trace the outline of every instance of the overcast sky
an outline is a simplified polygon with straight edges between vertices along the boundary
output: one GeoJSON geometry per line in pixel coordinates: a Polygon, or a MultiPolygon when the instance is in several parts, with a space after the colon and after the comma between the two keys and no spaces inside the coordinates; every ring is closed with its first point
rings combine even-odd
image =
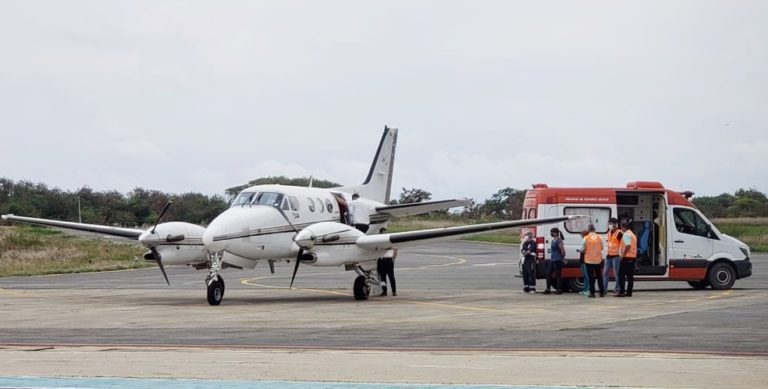
{"type": "Polygon", "coordinates": [[[554,186],[623,186],[628,180],[658,180],[671,188],[711,195],[752,187],[768,193],[768,1],[499,1],[207,1],[5,1],[0,2],[0,176],[37,182],[72,190],[86,185],[98,190],[143,187],[172,192],[222,193],[227,188],[267,175],[310,176],[351,184],[364,180],[384,125],[400,128],[392,197],[404,186],[429,190],[435,199],[465,196],[482,201],[503,187],[526,188],[539,181],[554,186]]]}

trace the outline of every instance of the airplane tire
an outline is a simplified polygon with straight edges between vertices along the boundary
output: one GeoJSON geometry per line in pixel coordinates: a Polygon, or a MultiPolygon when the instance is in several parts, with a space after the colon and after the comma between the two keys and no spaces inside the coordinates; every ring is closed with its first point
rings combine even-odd
{"type": "Polygon", "coordinates": [[[730,264],[723,262],[719,262],[712,265],[709,270],[707,276],[707,280],[713,289],[720,290],[730,289],[735,282],[736,278],[735,270],[730,264]]]}
{"type": "Polygon", "coordinates": [[[355,300],[361,301],[363,300],[367,300],[370,293],[370,289],[366,281],[366,277],[362,276],[358,276],[354,281],[353,290],[355,300]]]}
{"type": "Polygon", "coordinates": [[[220,275],[218,280],[210,284],[207,289],[207,299],[210,305],[216,306],[220,304],[223,298],[225,287],[223,278],[220,275]]]}
{"type": "Polygon", "coordinates": [[[704,289],[709,286],[709,282],[706,280],[702,280],[698,281],[688,281],[688,284],[693,288],[697,290],[701,290],[704,289]]]}

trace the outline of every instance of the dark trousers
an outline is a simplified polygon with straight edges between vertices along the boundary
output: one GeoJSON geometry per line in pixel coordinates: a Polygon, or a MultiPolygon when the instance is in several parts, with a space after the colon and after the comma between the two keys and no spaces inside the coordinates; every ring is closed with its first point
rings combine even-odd
{"type": "Polygon", "coordinates": [[[547,267],[547,275],[546,282],[547,284],[546,289],[549,290],[552,285],[553,277],[555,282],[554,286],[557,291],[562,291],[562,275],[563,261],[550,261],[547,267]]]}
{"type": "Polygon", "coordinates": [[[627,295],[632,295],[633,289],[636,258],[629,259],[623,258],[620,265],[619,284],[620,290],[620,294],[624,294],[626,290],[626,294],[627,295]],[[625,288],[625,280],[626,282],[626,289],[625,288]]]}
{"type": "Polygon", "coordinates": [[[360,231],[364,233],[367,233],[369,226],[368,224],[355,224],[354,227],[360,231]]]}
{"type": "Polygon", "coordinates": [[[378,260],[377,265],[377,270],[379,274],[380,280],[382,283],[386,283],[388,277],[390,288],[393,294],[396,294],[396,284],[394,272],[394,258],[389,258],[383,257],[378,260]]]}
{"type": "Polygon", "coordinates": [[[604,286],[602,278],[601,268],[601,264],[591,264],[587,263],[586,265],[589,281],[590,295],[595,295],[595,280],[597,281],[600,293],[602,296],[605,292],[604,286]]]}
{"type": "Polygon", "coordinates": [[[524,287],[524,291],[535,290],[536,282],[535,268],[536,262],[535,257],[531,255],[524,258],[522,269],[523,275],[524,287]]]}

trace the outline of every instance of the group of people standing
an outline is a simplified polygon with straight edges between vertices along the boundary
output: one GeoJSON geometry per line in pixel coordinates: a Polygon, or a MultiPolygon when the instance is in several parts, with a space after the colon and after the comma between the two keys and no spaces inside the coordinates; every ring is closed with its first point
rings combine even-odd
{"type": "MultiPolygon", "coordinates": [[[[602,239],[597,233],[594,225],[590,224],[587,230],[582,232],[582,242],[579,250],[581,271],[584,278],[584,288],[580,293],[592,298],[596,296],[595,282],[597,282],[600,297],[605,297],[609,279],[612,270],[616,280],[613,293],[613,297],[631,297],[633,292],[634,276],[635,265],[637,256],[637,238],[630,228],[627,221],[620,222],[615,218],[610,218],[609,223],[609,229],[606,240],[607,248],[607,256],[603,258],[603,250],[605,246],[602,239]]],[[[551,294],[553,285],[555,294],[561,294],[563,289],[562,269],[565,262],[565,250],[562,232],[557,228],[550,229],[551,243],[550,249],[551,257],[546,269],[546,289],[543,294],[551,294]]],[[[537,243],[530,232],[524,235],[520,253],[524,256],[522,269],[524,286],[522,291],[532,294],[536,294],[536,257],[537,243]]]]}

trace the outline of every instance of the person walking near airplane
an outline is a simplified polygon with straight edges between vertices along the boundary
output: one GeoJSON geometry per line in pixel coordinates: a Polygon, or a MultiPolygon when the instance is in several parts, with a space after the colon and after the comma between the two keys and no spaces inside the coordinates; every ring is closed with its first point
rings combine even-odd
{"type": "Polygon", "coordinates": [[[524,258],[523,261],[522,269],[524,285],[523,291],[525,293],[536,294],[536,277],[535,273],[536,261],[536,250],[537,246],[536,241],[530,232],[524,234],[521,252],[524,258]]]}
{"type": "Polygon", "coordinates": [[[619,284],[620,290],[616,297],[631,297],[633,292],[634,275],[637,252],[637,238],[636,236],[629,227],[629,222],[621,222],[621,228],[623,235],[620,246],[621,258],[621,269],[620,273],[621,277],[619,284]],[[626,281],[626,290],[625,287],[625,279],[626,281]]]}
{"type": "Polygon", "coordinates": [[[563,236],[560,230],[556,227],[549,230],[552,238],[550,251],[551,253],[551,258],[547,269],[546,288],[543,294],[551,294],[550,288],[554,277],[555,284],[555,294],[562,294],[562,270],[565,258],[565,250],[563,240],[563,236]]]}
{"type": "Polygon", "coordinates": [[[602,254],[603,246],[602,240],[599,235],[596,234],[596,230],[594,224],[589,224],[588,228],[589,234],[582,240],[582,250],[584,253],[584,260],[586,265],[589,282],[590,292],[588,297],[593,298],[595,297],[595,279],[597,281],[601,298],[605,296],[605,291],[600,270],[601,263],[603,262],[602,254]]]}
{"type": "Polygon", "coordinates": [[[370,209],[367,203],[360,199],[359,194],[355,193],[352,196],[352,200],[349,205],[349,211],[350,222],[355,228],[364,233],[368,232],[370,221],[370,209]]]}
{"type": "Polygon", "coordinates": [[[387,278],[389,278],[389,283],[391,286],[392,296],[397,296],[396,289],[396,284],[394,272],[394,260],[397,254],[397,248],[391,249],[386,252],[383,257],[379,258],[377,264],[377,268],[380,279],[380,284],[382,288],[381,296],[387,296],[387,278]]]}
{"type": "Polygon", "coordinates": [[[613,270],[615,282],[615,285],[613,295],[619,294],[619,289],[620,269],[621,259],[619,250],[621,242],[622,232],[619,226],[619,221],[615,218],[611,218],[609,221],[609,229],[606,240],[607,246],[607,253],[605,263],[603,270],[603,283],[607,291],[610,278],[610,271],[613,270]]]}

